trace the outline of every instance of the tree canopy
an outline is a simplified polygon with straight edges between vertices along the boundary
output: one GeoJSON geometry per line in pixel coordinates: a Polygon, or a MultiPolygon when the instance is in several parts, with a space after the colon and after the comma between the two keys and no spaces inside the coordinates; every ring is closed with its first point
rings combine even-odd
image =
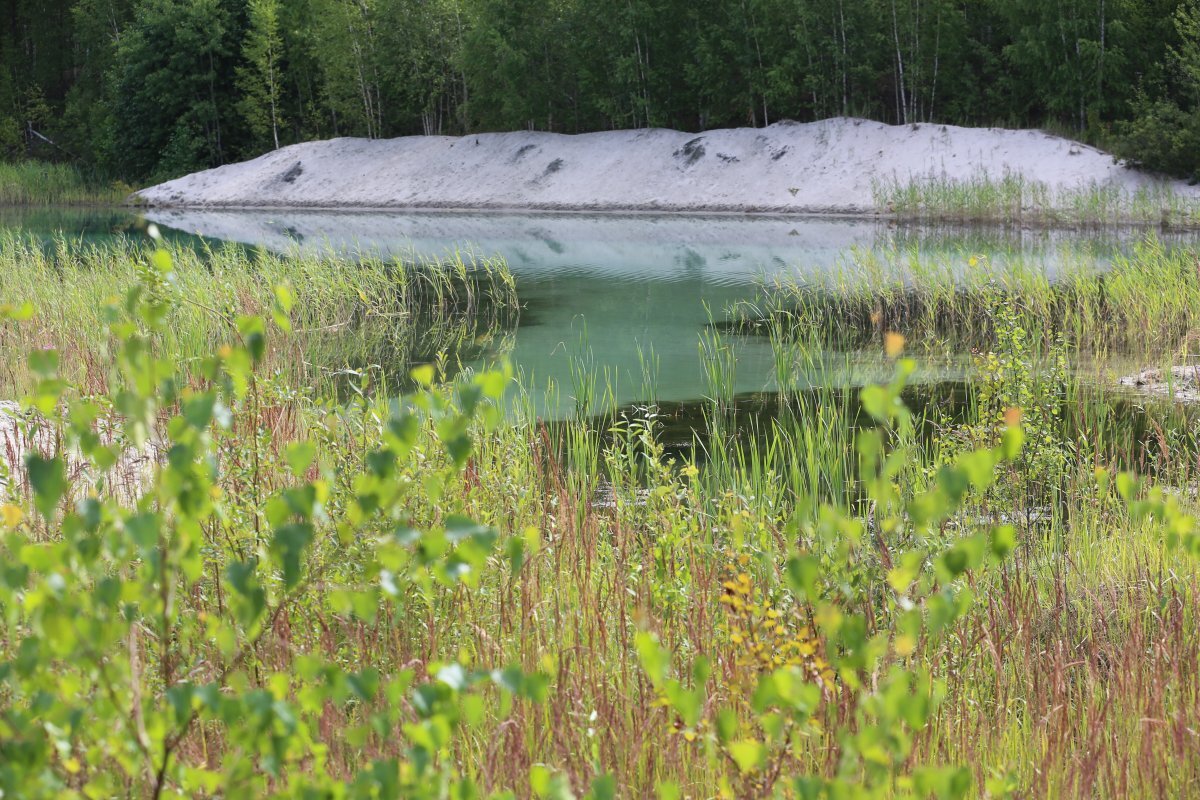
{"type": "Polygon", "coordinates": [[[1147,167],[1192,176],[1200,164],[1200,8],[1195,0],[660,0],[34,0],[0,0],[0,158],[29,154],[64,159],[132,180],[160,178],[249,156],[289,143],[343,135],[378,137],[520,129],[576,132],[654,125],[694,130],[850,115],[897,123],[932,122],[971,125],[1047,126],[1106,144],[1147,167]]]}

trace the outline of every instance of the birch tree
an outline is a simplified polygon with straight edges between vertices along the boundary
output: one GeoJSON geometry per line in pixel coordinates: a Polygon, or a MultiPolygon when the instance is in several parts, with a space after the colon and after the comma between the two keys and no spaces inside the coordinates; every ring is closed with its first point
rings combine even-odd
{"type": "Polygon", "coordinates": [[[243,50],[247,65],[238,69],[238,87],[242,94],[238,107],[254,137],[261,139],[269,135],[275,149],[280,147],[280,116],[279,111],[282,76],[282,40],[279,28],[279,0],[248,0],[248,24],[243,50]]]}

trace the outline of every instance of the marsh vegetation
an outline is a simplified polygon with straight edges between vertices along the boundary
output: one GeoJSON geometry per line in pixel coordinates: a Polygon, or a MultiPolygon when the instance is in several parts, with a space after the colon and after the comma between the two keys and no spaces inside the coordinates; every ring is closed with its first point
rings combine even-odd
{"type": "Polygon", "coordinates": [[[718,310],[697,338],[704,396],[686,404],[656,403],[653,353],[644,358],[644,403],[620,403],[589,343],[571,354],[570,413],[546,422],[537,387],[504,366],[505,336],[515,323],[521,284],[500,261],[305,258],[227,247],[135,242],[91,247],[8,238],[0,244],[4,353],[29,352],[0,378],[26,400],[6,421],[0,584],[0,787],[14,796],[835,797],[1186,796],[1200,789],[1193,730],[1200,699],[1200,637],[1194,511],[1200,443],[1192,409],[1115,389],[1114,363],[1175,364],[1188,358],[1200,283],[1193,248],[1137,234],[1138,242],[1101,263],[1088,246],[1065,246],[1052,280],[1041,263],[904,247],[849,253],[826,280],[764,282],[754,300],[718,310]],[[771,393],[738,391],[738,343],[750,338],[771,353],[771,393]],[[495,336],[487,368],[454,348],[495,336]]]}

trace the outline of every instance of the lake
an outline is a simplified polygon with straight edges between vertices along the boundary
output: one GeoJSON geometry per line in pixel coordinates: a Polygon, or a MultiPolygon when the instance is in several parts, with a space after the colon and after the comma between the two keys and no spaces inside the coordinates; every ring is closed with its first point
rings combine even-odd
{"type": "MultiPolygon", "coordinates": [[[[151,210],[143,216],[128,210],[0,210],[0,228],[52,239],[58,237],[101,246],[113,237],[143,236],[146,222],[154,222],[171,238],[215,243],[230,242],[285,253],[368,253],[388,257],[468,251],[485,256],[502,255],[515,277],[521,310],[518,324],[470,357],[469,367],[506,357],[511,362],[546,416],[559,416],[575,406],[573,381],[584,364],[608,387],[616,406],[640,402],[684,402],[700,399],[711,391],[700,354],[703,339],[714,335],[710,323],[724,321],[735,304],[757,301],[763,286],[782,281],[831,285],[851,262],[871,261],[902,276],[916,258],[964,276],[984,262],[992,267],[1013,261],[1032,266],[1052,279],[1076,253],[1088,252],[1098,270],[1142,235],[1038,230],[903,227],[881,221],[760,216],[602,215],[528,213],[237,211],[151,210]],[[552,383],[560,391],[547,400],[537,390],[552,383]]],[[[731,384],[737,394],[769,392],[776,388],[773,352],[766,337],[731,335],[726,338],[736,359],[731,384]]],[[[960,371],[954,363],[923,363],[926,380],[952,378],[960,371]]],[[[868,364],[862,377],[844,376],[850,384],[879,377],[868,364]]]]}

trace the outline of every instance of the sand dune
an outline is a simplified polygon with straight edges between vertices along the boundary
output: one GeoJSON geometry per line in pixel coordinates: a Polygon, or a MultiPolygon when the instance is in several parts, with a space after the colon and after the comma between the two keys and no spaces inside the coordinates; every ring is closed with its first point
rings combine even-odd
{"type": "MultiPolygon", "coordinates": [[[[139,199],[150,206],[337,208],[524,209],[571,211],[659,211],[884,214],[873,189],[882,182],[932,178],[967,180],[1015,173],[1058,191],[1104,186],[1133,191],[1161,181],[1125,166],[1100,150],[1039,131],[926,125],[894,126],[863,120],[840,118],[812,123],[780,123],[761,129],[728,129],[696,134],[654,129],[567,135],[533,132],[481,134],[462,137],[405,137],[389,140],[339,139],[293,145],[252,160],[189,175],[139,192],[139,199]]],[[[1197,190],[1178,181],[1169,185],[1183,195],[1198,196],[1197,190]]]]}

